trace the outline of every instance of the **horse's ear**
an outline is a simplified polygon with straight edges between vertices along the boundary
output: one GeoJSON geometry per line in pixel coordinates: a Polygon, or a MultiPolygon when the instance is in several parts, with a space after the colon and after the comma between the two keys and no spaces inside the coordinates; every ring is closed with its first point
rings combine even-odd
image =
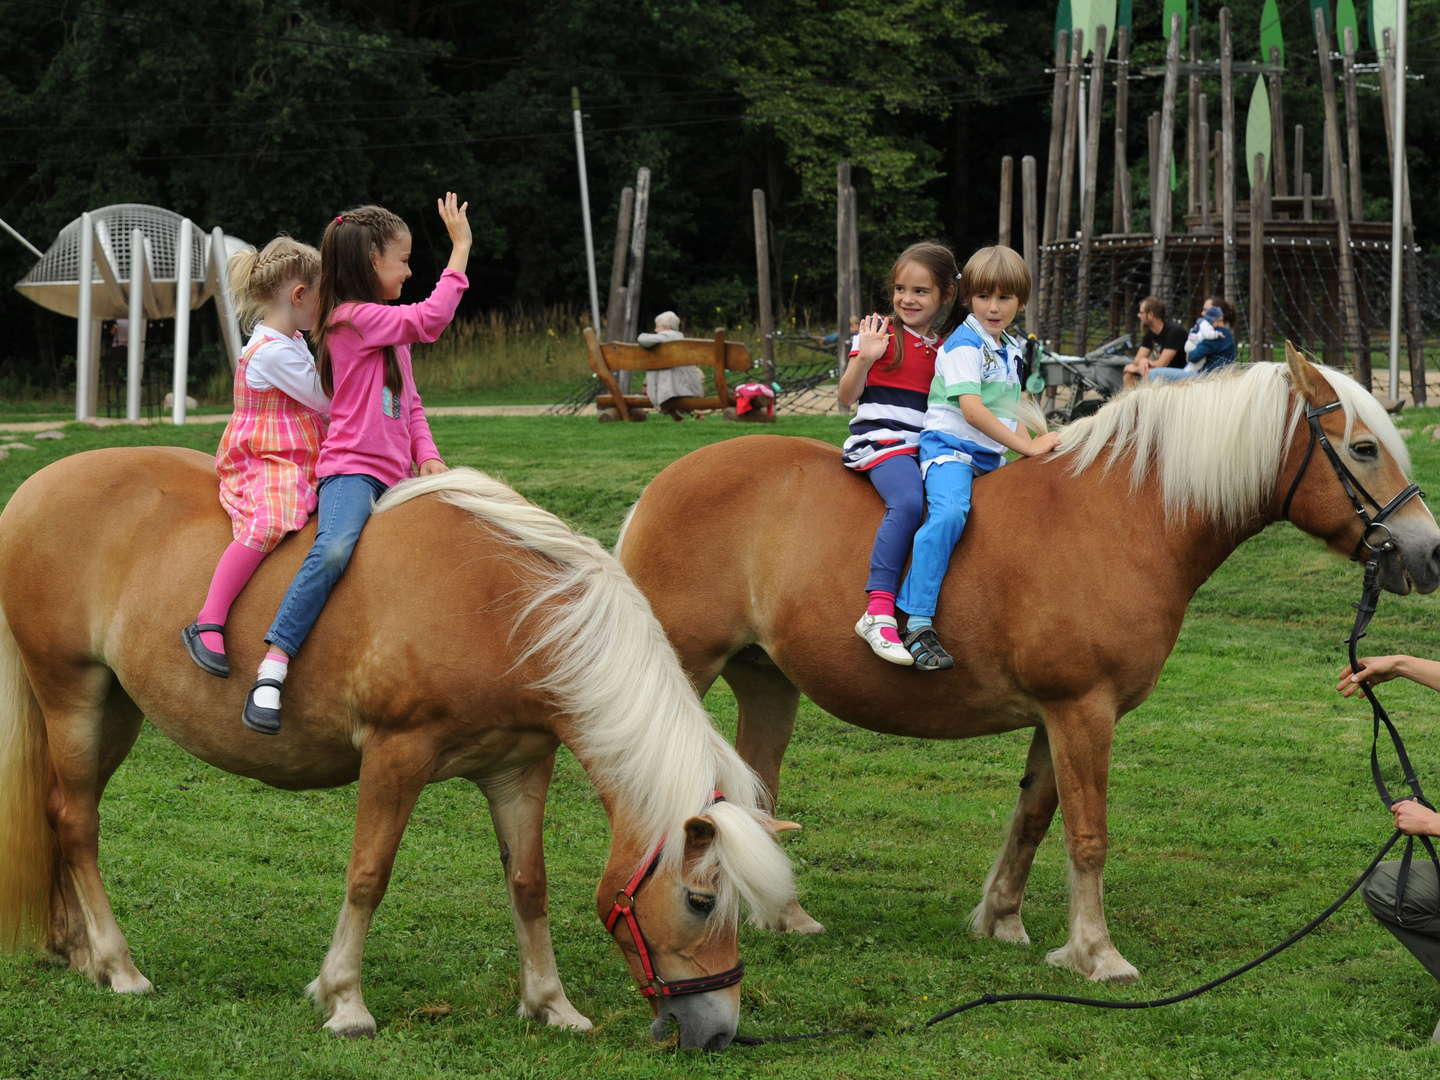
{"type": "Polygon", "coordinates": [[[793,821],[776,819],[772,819],[768,824],[768,829],[772,835],[777,835],[782,833],[801,830],[802,826],[798,823],[793,821]]]}
{"type": "Polygon", "coordinates": [[[713,822],[709,817],[697,816],[686,820],[684,827],[686,836],[685,847],[685,859],[687,863],[700,854],[714,841],[716,830],[713,822]]]}
{"type": "Polygon", "coordinates": [[[1328,388],[1328,384],[1314,369],[1314,365],[1303,356],[1287,338],[1286,345],[1287,365],[1291,375],[1292,384],[1300,395],[1312,404],[1316,404],[1322,392],[1328,388]]]}

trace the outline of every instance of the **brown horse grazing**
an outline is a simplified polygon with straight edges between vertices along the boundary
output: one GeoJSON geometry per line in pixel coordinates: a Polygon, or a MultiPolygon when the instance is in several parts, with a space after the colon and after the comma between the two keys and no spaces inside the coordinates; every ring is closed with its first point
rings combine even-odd
{"type": "MultiPolygon", "coordinates": [[[[1313,449],[1307,407],[1338,401],[1342,407],[1315,416],[1353,478],[1384,501],[1404,487],[1409,457],[1390,420],[1370,395],[1346,376],[1305,362],[1292,349],[1288,365],[1261,363],[1183,384],[1139,389],[1065,429],[1056,454],[1012,464],[977,482],[971,518],[945,580],[936,627],[957,658],[953,671],[925,674],[880,662],[851,630],[882,505],[869,483],[841,468],[836,447],[811,440],[756,435],[700,449],[663,470],[644,491],[621,534],[619,557],[649,598],[698,690],[723,675],[739,701],[738,749],[775,794],[801,691],[838,718],[879,732],[949,739],[1035,728],[1017,808],[970,922],[977,934],[1028,944],[1020,909],[1032,859],[1058,805],[1062,805],[1069,860],[1069,939],[1047,959],[1096,980],[1130,980],[1138,974],[1110,942],[1102,902],[1102,874],[1107,848],[1106,794],[1114,725],[1149,696],[1176,641],[1190,597],[1242,541],[1283,518],[1349,556],[1365,531],[1326,454],[1313,449]],[[1033,566],[1043,551],[1047,576],[1068,583],[1064,591],[1041,588],[1033,566]]],[[[1440,587],[1440,531],[1425,504],[1414,498],[1386,520],[1395,548],[1382,556],[1382,585],[1396,593],[1440,587]]],[[[819,931],[819,925],[795,904],[786,919],[789,929],[819,931]]]]}
{"type": "MultiPolygon", "coordinates": [[[[601,917],[663,842],[653,872],[622,902],[613,933],[656,1010],[656,1038],[676,1020],[684,1046],[724,1047],[738,1024],[737,910],[742,899],[758,922],[775,924],[794,893],[787,860],[774,841],[761,784],[711,724],[645,601],[612,557],[500,483],[466,468],[407,482],[386,495],[286,685],[286,731],[278,739],[250,733],[239,722],[247,680],[221,681],[197,669],[174,644],[230,531],[217,503],[211,458],[183,449],[98,450],[61,460],[27,479],[0,517],[0,947],[40,942],[97,982],[124,993],[149,991],[110,908],[97,865],[100,794],[147,718],[184,749],[222,769],[291,790],[359,782],[357,818],[343,909],[320,973],[308,989],[333,1033],[358,1036],[376,1030],[359,988],[364,941],[412,808],[424,785],[456,776],[472,779],[488,796],[520,945],[520,1014],[562,1027],[591,1027],[565,997],[550,944],[541,816],[558,743],[570,747],[600,792],[613,831],[609,858],[596,891],[601,917]]],[[[232,659],[240,672],[258,663],[265,623],[312,539],[308,531],[278,548],[240,598],[227,629],[232,659]]]]}

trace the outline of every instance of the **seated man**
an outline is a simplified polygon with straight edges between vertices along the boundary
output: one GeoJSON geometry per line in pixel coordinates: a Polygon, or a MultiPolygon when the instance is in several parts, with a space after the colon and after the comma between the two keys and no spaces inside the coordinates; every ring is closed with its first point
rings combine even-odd
{"type": "Polygon", "coordinates": [[[1183,350],[1187,332],[1179,323],[1167,321],[1165,303],[1154,295],[1145,297],[1140,303],[1138,316],[1145,331],[1140,347],[1133,361],[1124,367],[1124,386],[1129,388],[1144,380],[1148,372],[1184,362],[1183,350]]]}

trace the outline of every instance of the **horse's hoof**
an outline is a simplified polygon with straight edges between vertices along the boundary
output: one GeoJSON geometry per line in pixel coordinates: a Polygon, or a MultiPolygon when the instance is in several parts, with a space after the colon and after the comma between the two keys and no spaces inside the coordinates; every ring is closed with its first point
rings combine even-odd
{"type": "Polygon", "coordinates": [[[1140,977],[1137,969],[1112,948],[1097,956],[1086,957],[1082,960],[1076,958],[1074,947],[1067,945],[1046,954],[1047,963],[1074,971],[1092,981],[1099,982],[1126,983],[1138,981],[1140,977]]]}
{"type": "Polygon", "coordinates": [[[110,988],[117,993],[126,994],[142,995],[152,993],[154,988],[150,980],[137,971],[112,975],[110,982],[110,988]]]}
{"type": "Polygon", "coordinates": [[[326,1024],[324,1028],[337,1038],[351,1039],[370,1038],[376,1034],[376,1029],[373,1023],[368,1026],[361,1024],[352,1024],[341,1026],[333,1026],[326,1024]]]}
{"type": "Polygon", "coordinates": [[[1031,941],[1018,913],[1001,916],[980,915],[972,919],[971,928],[972,934],[977,937],[989,938],[1000,941],[1025,946],[1031,945],[1031,941]]]}
{"type": "Polygon", "coordinates": [[[577,1031],[589,1031],[593,1029],[592,1021],[579,1012],[567,1001],[528,1007],[522,1002],[517,1011],[520,1018],[531,1020],[548,1026],[577,1031]]]}
{"type": "Polygon", "coordinates": [[[791,900],[787,905],[774,925],[775,929],[783,932],[803,934],[820,934],[825,932],[825,927],[806,912],[796,900],[791,900]]]}

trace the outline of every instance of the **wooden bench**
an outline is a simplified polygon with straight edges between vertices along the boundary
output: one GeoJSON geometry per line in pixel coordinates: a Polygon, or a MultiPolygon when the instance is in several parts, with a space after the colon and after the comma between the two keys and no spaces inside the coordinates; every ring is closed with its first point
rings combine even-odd
{"type": "Polygon", "coordinates": [[[614,409],[622,420],[642,419],[644,415],[632,416],[632,410],[655,407],[646,394],[623,394],[614,373],[620,371],[653,371],[685,366],[708,368],[712,371],[715,390],[714,395],[674,399],[678,408],[684,410],[725,410],[735,403],[727,382],[726,372],[746,372],[753,365],[748,348],[741,343],[727,342],[723,329],[716,329],[713,340],[683,338],[665,342],[652,348],[645,348],[633,343],[615,342],[599,343],[592,328],[586,326],[584,333],[589,363],[608,391],[596,398],[597,409],[614,409]]]}

